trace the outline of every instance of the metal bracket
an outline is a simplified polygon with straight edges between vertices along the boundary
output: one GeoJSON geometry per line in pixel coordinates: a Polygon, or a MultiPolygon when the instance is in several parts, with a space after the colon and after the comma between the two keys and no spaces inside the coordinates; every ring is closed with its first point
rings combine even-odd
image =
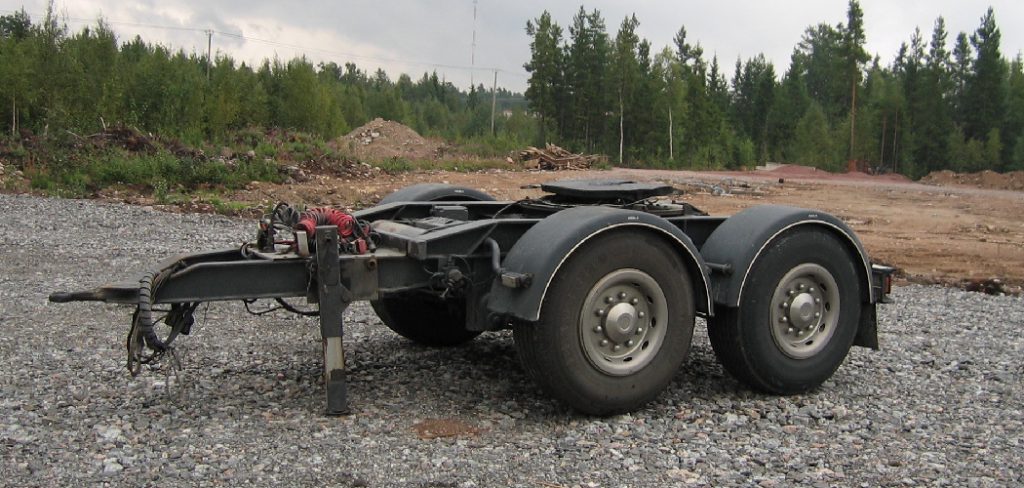
{"type": "Polygon", "coordinates": [[[315,235],[316,243],[317,282],[324,363],[324,379],[327,404],[326,415],[341,415],[349,413],[343,345],[343,312],[349,303],[345,298],[345,290],[341,282],[339,256],[339,234],[336,226],[317,226],[315,235]]]}

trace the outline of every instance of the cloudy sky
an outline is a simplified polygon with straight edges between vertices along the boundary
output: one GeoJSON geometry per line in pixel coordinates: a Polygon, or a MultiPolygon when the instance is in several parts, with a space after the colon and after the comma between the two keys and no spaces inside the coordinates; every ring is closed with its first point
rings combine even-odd
{"type": "MultiPolygon", "coordinates": [[[[528,74],[521,67],[529,58],[529,40],[524,31],[526,22],[547,10],[566,31],[580,5],[579,1],[499,0],[268,1],[264,0],[55,0],[55,8],[74,32],[102,15],[123,41],[140,34],[145,40],[191,51],[206,52],[207,29],[213,30],[213,50],[250,63],[277,56],[284,60],[302,54],[315,61],[354,62],[368,72],[382,66],[394,79],[402,71],[418,78],[424,71],[433,71],[463,88],[468,87],[471,79],[491,85],[494,69],[499,69],[498,84],[519,91],[525,89],[528,74]],[[474,26],[477,46],[472,50],[474,26]]],[[[634,12],[640,22],[639,34],[659,50],[670,43],[681,24],[686,26],[691,42],[700,41],[708,58],[716,53],[730,76],[737,57],[745,59],[762,52],[775,63],[777,74],[786,70],[790,54],[806,27],[823,22],[834,24],[845,22],[847,0],[700,1],[686,0],[590,0],[584,7],[601,11],[612,37],[624,17],[634,12]]],[[[988,6],[993,6],[1002,34],[1002,53],[1011,59],[1024,49],[1024,3],[1019,0],[860,0],[865,16],[868,52],[879,55],[884,65],[891,63],[900,43],[908,40],[917,26],[928,41],[936,16],[945,16],[951,44],[958,31],[974,32],[988,6]]],[[[36,20],[45,12],[46,0],[0,0],[0,15],[23,8],[36,20]]]]}

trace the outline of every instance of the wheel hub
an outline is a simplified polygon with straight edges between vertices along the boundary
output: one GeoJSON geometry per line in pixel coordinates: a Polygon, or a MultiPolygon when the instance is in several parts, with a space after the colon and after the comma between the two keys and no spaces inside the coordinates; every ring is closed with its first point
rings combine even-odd
{"type": "Polygon", "coordinates": [[[663,291],[654,278],[640,270],[627,268],[613,271],[593,285],[584,302],[579,321],[580,340],[586,357],[598,370],[615,377],[631,374],[647,365],[656,355],[664,340],[668,322],[668,303],[663,291]]]}
{"type": "Polygon", "coordinates": [[[797,266],[784,275],[778,284],[772,298],[771,325],[772,338],[783,353],[795,359],[808,358],[818,353],[827,345],[837,326],[840,301],[838,285],[830,272],[818,264],[806,263],[797,266]]]}
{"type": "Polygon", "coordinates": [[[798,328],[806,328],[816,322],[814,315],[816,311],[814,297],[809,293],[801,293],[792,299],[788,312],[789,322],[798,328]]]}
{"type": "Polygon", "coordinates": [[[605,322],[606,336],[614,342],[619,343],[625,342],[635,334],[638,327],[637,312],[636,308],[632,305],[628,303],[618,303],[610,308],[606,315],[605,322]]]}

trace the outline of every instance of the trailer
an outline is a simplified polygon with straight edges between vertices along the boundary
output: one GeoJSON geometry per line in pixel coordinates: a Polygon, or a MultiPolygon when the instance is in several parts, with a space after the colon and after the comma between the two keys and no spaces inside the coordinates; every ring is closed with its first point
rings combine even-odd
{"type": "Polygon", "coordinates": [[[750,388],[770,394],[790,395],[814,389],[832,376],[854,345],[878,349],[876,305],[887,301],[893,268],[872,264],[860,240],[842,220],[821,211],[774,205],[753,207],[729,217],[710,216],[682,200],[670,185],[628,180],[569,180],[542,184],[543,197],[501,202],[478,190],[441,184],[420,184],[398,190],[373,207],[351,213],[329,208],[300,209],[281,203],[259,221],[255,240],[236,248],[172,257],[135,280],[82,291],[53,293],[51,302],[99,301],[135,307],[127,340],[128,369],[134,373],[172,352],[174,339],[190,333],[196,306],[210,301],[272,299],[286,311],[320,316],[327,415],[349,412],[343,342],[343,312],[350,303],[366,299],[389,329],[419,344],[442,347],[466,343],[483,332],[511,329],[523,367],[547,394],[585,414],[605,415],[636,410],[663,392],[688,356],[696,317],[705,317],[713,350],[728,372],[750,388]],[[297,306],[294,299],[304,299],[311,305],[297,306]]]}

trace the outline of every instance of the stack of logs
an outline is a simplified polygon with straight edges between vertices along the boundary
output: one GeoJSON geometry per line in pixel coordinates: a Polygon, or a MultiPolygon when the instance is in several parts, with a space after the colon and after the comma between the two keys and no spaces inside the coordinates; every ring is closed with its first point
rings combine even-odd
{"type": "Polygon", "coordinates": [[[549,143],[543,150],[532,146],[518,152],[516,160],[511,156],[506,160],[513,164],[519,163],[524,169],[545,170],[585,170],[590,168],[596,163],[604,162],[606,157],[599,155],[574,154],[558,146],[549,143]]]}

